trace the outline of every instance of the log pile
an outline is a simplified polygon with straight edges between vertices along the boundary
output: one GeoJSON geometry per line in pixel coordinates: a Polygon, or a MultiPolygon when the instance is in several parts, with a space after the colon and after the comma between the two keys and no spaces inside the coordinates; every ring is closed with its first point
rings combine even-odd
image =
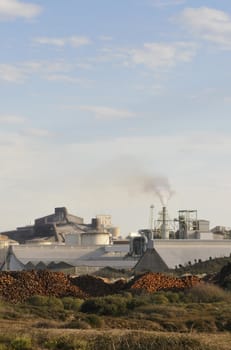
{"type": "Polygon", "coordinates": [[[95,297],[100,296],[104,296],[116,293],[124,289],[124,288],[126,284],[124,280],[119,280],[114,283],[107,282],[100,278],[89,275],[82,275],[71,279],[71,282],[76,286],[77,286],[89,296],[95,297]]]}
{"type": "Polygon", "coordinates": [[[61,272],[52,272],[45,270],[41,270],[37,271],[31,271],[9,272],[0,272],[0,297],[5,300],[11,302],[15,303],[24,301],[31,296],[35,295],[52,296],[60,297],[69,296],[77,297],[82,298],[86,297],[85,293],[81,289],[76,286],[72,285],[70,279],[66,275],[61,272]]]}
{"type": "Polygon", "coordinates": [[[178,278],[159,273],[147,273],[135,279],[131,284],[130,287],[133,290],[142,290],[151,293],[158,291],[165,290],[170,290],[175,291],[182,290],[190,288],[199,283],[200,283],[200,279],[198,277],[194,276],[187,276],[182,278],[178,278]]]}
{"type": "Polygon", "coordinates": [[[195,276],[189,276],[181,278],[177,278],[159,273],[147,273],[135,279],[131,282],[127,283],[123,280],[119,280],[114,283],[108,283],[99,278],[88,275],[84,275],[77,277],[70,277],[61,272],[53,272],[46,270],[40,270],[38,271],[2,272],[0,272],[0,298],[13,303],[22,302],[34,295],[62,297],[70,296],[74,297],[83,298],[109,295],[117,293],[123,290],[143,290],[149,293],[162,290],[173,290],[177,291],[186,289],[200,283],[200,279],[195,276]]]}

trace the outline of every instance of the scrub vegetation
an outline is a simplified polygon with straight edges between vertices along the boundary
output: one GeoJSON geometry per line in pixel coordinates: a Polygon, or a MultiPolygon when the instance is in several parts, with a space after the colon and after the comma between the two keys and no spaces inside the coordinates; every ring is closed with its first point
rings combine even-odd
{"type": "Polygon", "coordinates": [[[137,293],[125,292],[110,296],[82,299],[71,297],[60,298],[44,296],[34,296],[29,298],[23,303],[13,304],[2,301],[0,305],[0,323],[1,328],[0,343],[0,350],[8,349],[17,350],[69,349],[90,350],[127,350],[175,349],[184,350],[229,350],[231,338],[231,323],[230,319],[231,309],[231,294],[217,286],[208,284],[201,284],[183,292],[164,291],[152,293],[137,293]]]}
{"type": "MultiPolygon", "coordinates": [[[[173,350],[230,350],[231,336],[231,320],[230,261],[227,262],[213,278],[209,276],[200,283],[192,283],[191,287],[185,288],[173,288],[156,290],[157,282],[164,276],[146,274],[142,276],[137,276],[133,279],[131,284],[119,283],[120,290],[113,294],[107,294],[116,290],[117,284],[111,289],[108,285],[104,286],[103,282],[88,276],[75,279],[76,285],[87,286],[89,294],[82,292],[72,296],[72,288],[67,289],[66,295],[61,297],[59,292],[54,295],[26,295],[22,298],[11,298],[7,301],[5,291],[3,294],[4,298],[0,299],[0,350],[93,350],[173,350]],[[145,288],[148,282],[153,282],[152,288],[145,288]],[[144,288],[132,288],[138,284],[144,288]],[[96,288],[94,295],[89,295],[96,288]],[[122,289],[125,285],[128,289],[122,289]]],[[[63,275],[60,275],[60,281],[66,281],[63,275]]],[[[168,274],[162,281],[168,281],[168,274]]],[[[197,281],[188,277],[188,281],[197,281]]],[[[53,287],[49,286],[49,290],[53,292],[53,287]]],[[[4,291],[4,282],[1,289],[4,291]]],[[[39,292],[44,290],[38,287],[39,292]]],[[[8,276],[4,281],[9,281],[8,276]]],[[[32,290],[37,290],[34,285],[32,290]]],[[[63,286],[61,282],[57,286],[63,286]]]]}

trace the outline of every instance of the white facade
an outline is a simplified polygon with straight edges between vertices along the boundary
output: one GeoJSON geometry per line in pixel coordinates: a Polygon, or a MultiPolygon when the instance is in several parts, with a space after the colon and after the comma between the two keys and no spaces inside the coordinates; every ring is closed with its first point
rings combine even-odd
{"type": "Polygon", "coordinates": [[[106,228],[109,227],[113,226],[112,225],[111,219],[111,215],[96,215],[96,219],[98,219],[100,224],[101,225],[106,228]]]}
{"type": "Polygon", "coordinates": [[[87,233],[83,233],[81,236],[81,245],[84,246],[92,246],[105,245],[109,245],[110,241],[110,237],[108,233],[101,232],[97,233],[93,233],[89,232],[87,233]]]}
{"type": "MultiPolygon", "coordinates": [[[[132,269],[139,259],[128,257],[129,249],[129,244],[92,246],[71,246],[54,244],[49,246],[43,245],[29,245],[23,245],[11,246],[7,258],[7,264],[4,265],[3,269],[16,270],[23,270],[25,265],[30,262],[36,264],[42,262],[47,265],[52,262],[58,263],[65,262],[77,268],[83,267],[96,270],[100,268],[108,266],[114,268],[123,269],[132,269]]],[[[175,266],[187,264],[189,261],[193,262],[200,259],[204,261],[210,258],[227,257],[231,255],[231,240],[214,241],[208,240],[154,240],[154,248],[169,268],[174,268],[175,266]]]]}
{"type": "Polygon", "coordinates": [[[81,245],[81,234],[79,233],[67,233],[69,234],[65,234],[65,244],[68,245],[81,245]]]}

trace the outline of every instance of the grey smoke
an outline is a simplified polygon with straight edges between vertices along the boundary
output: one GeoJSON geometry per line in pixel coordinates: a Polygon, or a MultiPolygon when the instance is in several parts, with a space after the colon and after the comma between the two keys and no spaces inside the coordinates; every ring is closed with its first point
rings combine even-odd
{"type": "Polygon", "coordinates": [[[123,188],[127,190],[130,195],[148,195],[151,197],[156,197],[159,199],[162,206],[166,206],[169,200],[173,196],[174,192],[167,177],[163,175],[159,174],[152,174],[148,172],[147,167],[143,164],[141,160],[135,157],[129,156],[125,156],[119,159],[114,160],[114,164],[117,170],[112,166],[113,171],[114,175],[117,175],[117,180],[123,188]]]}
{"type": "Polygon", "coordinates": [[[143,175],[135,176],[134,179],[134,184],[136,183],[138,187],[140,192],[149,193],[150,195],[154,195],[158,197],[162,205],[165,206],[174,193],[169,182],[168,178],[160,175],[158,176],[152,175],[154,176],[144,174],[143,175]]]}
{"type": "Polygon", "coordinates": [[[167,177],[160,174],[152,174],[148,172],[147,167],[143,164],[142,160],[137,157],[126,155],[119,158],[115,158],[103,165],[98,169],[94,169],[94,178],[90,174],[90,179],[105,189],[110,189],[110,193],[112,193],[113,189],[117,191],[117,195],[121,191],[127,193],[131,196],[149,195],[149,197],[157,197],[160,201],[162,206],[166,206],[168,201],[174,193],[167,177]]]}

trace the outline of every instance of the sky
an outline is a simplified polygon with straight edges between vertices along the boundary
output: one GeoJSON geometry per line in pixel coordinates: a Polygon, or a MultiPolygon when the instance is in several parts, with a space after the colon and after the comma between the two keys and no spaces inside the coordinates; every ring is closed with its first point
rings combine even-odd
{"type": "Polygon", "coordinates": [[[0,189],[1,207],[0,232],[33,223],[35,218],[53,213],[55,207],[66,206],[70,213],[84,218],[87,224],[98,214],[111,214],[113,225],[120,227],[122,235],[150,226],[150,205],[154,205],[154,218],[157,219],[162,206],[167,205],[170,219],[176,218],[179,210],[198,210],[198,218],[209,220],[211,228],[216,225],[231,226],[230,204],[231,192],[231,68],[231,2],[227,0],[94,0],[0,0],[0,189]]]}

